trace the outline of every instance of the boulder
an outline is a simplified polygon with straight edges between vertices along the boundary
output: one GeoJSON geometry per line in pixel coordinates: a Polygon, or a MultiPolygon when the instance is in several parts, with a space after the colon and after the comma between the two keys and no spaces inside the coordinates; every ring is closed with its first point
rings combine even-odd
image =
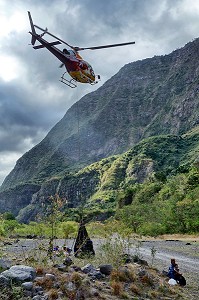
{"type": "Polygon", "coordinates": [[[100,265],[99,268],[101,273],[105,275],[110,275],[113,269],[113,266],[110,264],[102,264],[104,265],[100,265]]]}
{"type": "Polygon", "coordinates": [[[28,266],[22,265],[17,265],[13,266],[9,269],[0,274],[7,278],[16,282],[20,282],[31,281],[36,277],[36,270],[33,268],[28,266]]]}

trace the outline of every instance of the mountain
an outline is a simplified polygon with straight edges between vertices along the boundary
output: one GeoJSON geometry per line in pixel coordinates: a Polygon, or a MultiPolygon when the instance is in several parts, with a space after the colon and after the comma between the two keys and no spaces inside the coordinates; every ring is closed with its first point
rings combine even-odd
{"type": "MultiPolygon", "coordinates": [[[[77,174],[77,171],[90,164],[113,155],[118,155],[132,148],[142,140],[149,137],[169,134],[177,136],[185,133],[199,124],[199,66],[198,62],[199,38],[165,56],[157,56],[127,64],[120,71],[97,90],[85,96],[73,105],[66,113],[62,120],[58,122],[41,142],[21,157],[17,162],[15,167],[5,179],[0,190],[0,209],[4,210],[9,208],[17,214],[29,202],[33,201],[35,193],[40,193],[44,183],[55,180],[51,178],[63,178],[72,174],[77,174]],[[14,209],[15,193],[20,186],[21,201],[14,209]],[[27,197],[27,186],[31,187],[27,197]],[[22,200],[25,196],[26,202],[22,200]],[[3,203],[7,203],[4,208],[3,203]]],[[[45,194],[51,194],[50,187],[48,189],[45,194]]]]}
{"type": "MultiPolygon", "coordinates": [[[[132,202],[132,194],[130,198],[125,196],[128,190],[139,185],[145,187],[144,182],[147,185],[157,182],[157,188],[171,178],[181,173],[188,173],[192,166],[199,165],[199,126],[181,136],[171,135],[164,135],[152,137],[145,139],[123,154],[111,156],[94,163],[76,172],[62,176],[53,177],[47,180],[42,184],[40,189],[36,190],[38,186],[34,186],[35,192],[29,204],[26,202],[23,208],[17,211],[17,194],[24,195],[21,189],[18,193],[19,185],[14,190],[16,202],[8,201],[8,203],[12,203],[15,213],[18,214],[18,220],[25,222],[29,221],[42,211],[42,204],[52,195],[59,194],[60,197],[67,200],[65,208],[68,216],[81,206],[86,210],[89,215],[97,216],[98,220],[106,218],[114,213],[118,204],[123,206],[132,202]],[[121,193],[123,196],[120,200],[118,198],[121,193]]],[[[3,192],[7,200],[11,190],[3,192]]],[[[199,186],[199,171],[196,175],[197,186],[199,186]]],[[[147,193],[143,192],[141,197],[143,199],[147,197],[147,193]]]]}

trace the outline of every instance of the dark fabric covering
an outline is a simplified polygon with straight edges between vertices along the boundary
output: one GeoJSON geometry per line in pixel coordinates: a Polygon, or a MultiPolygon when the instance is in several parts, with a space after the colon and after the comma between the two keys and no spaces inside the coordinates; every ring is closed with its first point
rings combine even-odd
{"type": "Polygon", "coordinates": [[[79,228],[77,237],[75,242],[74,249],[75,256],[88,255],[95,255],[95,250],[94,252],[93,244],[91,240],[88,235],[85,225],[83,222],[81,222],[79,228]]]}

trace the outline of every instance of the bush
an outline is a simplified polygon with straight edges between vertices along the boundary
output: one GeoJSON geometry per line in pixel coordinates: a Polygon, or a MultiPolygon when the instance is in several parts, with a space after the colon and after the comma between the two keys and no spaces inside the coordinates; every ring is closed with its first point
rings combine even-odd
{"type": "Polygon", "coordinates": [[[59,225],[62,225],[60,226],[61,230],[60,234],[66,239],[67,239],[72,236],[74,236],[74,235],[77,231],[77,223],[72,221],[66,221],[68,222],[63,222],[59,225]]]}
{"type": "Polygon", "coordinates": [[[138,233],[143,235],[156,236],[161,235],[166,233],[166,226],[163,224],[152,222],[147,222],[149,223],[145,223],[140,226],[138,230],[138,233]]]}
{"type": "Polygon", "coordinates": [[[15,216],[10,212],[5,212],[3,215],[4,219],[7,220],[15,220],[15,216]]]}

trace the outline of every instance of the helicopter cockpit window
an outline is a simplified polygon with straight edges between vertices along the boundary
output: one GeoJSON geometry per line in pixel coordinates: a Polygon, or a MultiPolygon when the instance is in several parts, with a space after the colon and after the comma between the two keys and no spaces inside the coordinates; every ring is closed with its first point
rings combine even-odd
{"type": "Polygon", "coordinates": [[[76,54],[73,50],[69,50],[70,55],[72,56],[76,56],[76,54]]]}
{"type": "Polygon", "coordinates": [[[70,53],[67,49],[63,49],[63,53],[67,55],[70,55],[70,53]]]}

